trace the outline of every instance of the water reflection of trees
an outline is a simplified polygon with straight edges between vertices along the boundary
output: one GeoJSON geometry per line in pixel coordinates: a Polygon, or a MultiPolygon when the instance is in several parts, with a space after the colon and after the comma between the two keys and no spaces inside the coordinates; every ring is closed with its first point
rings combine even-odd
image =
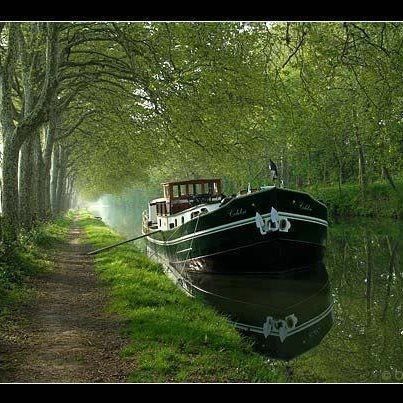
{"type": "Polygon", "coordinates": [[[401,223],[392,222],[356,221],[332,226],[330,231],[327,255],[327,266],[331,280],[335,304],[335,326],[319,347],[293,363],[296,377],[304,375],[323,380],[364,381],[392,381],[395,371],[403,371],[403,322],[402,318],[403,276],[400,264],[401,238],[401,223]]]}
{"type": "MultiPolygon", "coordinates": [[[[403,371],[403,322],[402,317],[403,275],[400,263],[401,255],[401,223],[390,221],[353,221],[332,225],[330,229],[326,263],[331,281],[334,301],[335,325],[319,346],[292,362],[293,380],[373,381],[389,380],[393,381],[394,370],[403,371]],[[383,376],[387,371],[392,374],[391,378],[383,376]]],[[[141,231],[141,212],[147,205],[147,201],[154,196],[140,191],[132,190],[121,196],[106,196],[101,200],[107,206],[100,215],[113,227],[126,236],[134,236],[141,231]]]]}

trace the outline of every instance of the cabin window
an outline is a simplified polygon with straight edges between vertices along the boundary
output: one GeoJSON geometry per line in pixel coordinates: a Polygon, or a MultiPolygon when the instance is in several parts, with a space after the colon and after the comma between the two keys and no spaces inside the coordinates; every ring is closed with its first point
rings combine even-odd
{"type": "Polygon", "coordinates": [[[203,214],[208,213],[208,209],[206,208],[202,208],[201,210],[201,214],[203,214]]]}
{"type": "Polygon", "coordinates": [[[159,227],[161,227],[161,219],[159,219],[159,227]]]}
{"type": "Polygon", "coordinates": [[[166,215],[167,213],[167,207],[165,202],[161,202],[163,203],[157,203],[157,214],[160,215],[166,215]]]}
{"type": "Polygon", "coordinates": [[[194,193],[194,186],[193,184],[189,184],[188,187],[188,191],[186,192],[190,195],[193,195],[194,193]]]}
{"type": "Polygon", "coordinates": [[[173,188],[173,197],[179,197],[180,188],[179,185],[174,185],[173,188]]]}
{"type": "Polygon", "coordinates": [[[184,215],[183,217],[182,215],[181,220],[182,226],[184,224],[185,220],[184,215]]]}
{"type": "Polygon", "coordinates": [[[217,182],[214,182],[213,185],[214,193],[217,194],[218,194],[218,186],[217,182]]]}
{"type": "Polygon", "coordinates": [[[164,196],[165,198],[169,198],[170,197],[169,192],[169,186],[164,186],[164,196]]]}
{"type": "Polygon", "coordinates": [[[201,194],[202,192],[202,185],[200,183],[196,183],[198,184],[195,184],[195,194],[201,194]]]}
{"type": "Polygon", "coordinates": [[[213,194],[213,182],[209,182],[208,185],[208,192],[209,194],[213,194]]]}
{"type": "Polygon", "coordinates": [[[180,184],[180,193],[181,195],[185,195],[187,194],[187,190],[186,189],[187,185],[186,184],[182,184],[181,186],[180,184]]]}
{"type": "Polygon", "coordinates": [[[177,219],[175,219],[175,228],[177,225],[177,219]]]}
{"type": "Polygon", "coordinates": [[[172,223],[170,223],[170,229],[174,228],[174,224],[172,223]]]}
{"type": "Polygon", "coordinates": [[[199,215],[200,211],[195,211],[191,213],[191,218],[197,217],[199,215]]]}

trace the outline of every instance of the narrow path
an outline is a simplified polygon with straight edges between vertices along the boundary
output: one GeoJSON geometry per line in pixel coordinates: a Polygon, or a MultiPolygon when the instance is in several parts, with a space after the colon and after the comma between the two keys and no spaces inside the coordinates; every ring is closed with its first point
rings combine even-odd
{"type": "Polygon", "coordinates": [[[66,244],[55,256],[55,268],[51,273],[39,277],[34,281],[38,296],[33,306],[24,308],[19,320],[14,324],[14,328],[7,338],[0,343],[0,376],[1,382],[124,382],[134,369],[134,362],[120,356],[121,348],[128,342],[120,333],[122,324],[118,318],[105,312],[106,297],[104,288],[97,282],[91,258],[84,253],[91,247],[80,243],[83,234],[79,228],[73,224],[66,244]]]}

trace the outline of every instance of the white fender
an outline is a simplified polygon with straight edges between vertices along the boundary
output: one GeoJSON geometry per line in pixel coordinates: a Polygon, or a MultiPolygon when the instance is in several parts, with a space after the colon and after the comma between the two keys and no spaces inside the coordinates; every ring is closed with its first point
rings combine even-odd
{"type": "Polygon", "coordinates": [[[256,227],[259,228],[261,234],[263,235],[267,234],[265,222],[262,216],[257,212],[256,211],[255,219],[256,227]]]}
{"type": "Polygon", "coordinates": [[[267,317],[265,322],[263,325],[263,334],[266,339],[270,335],[274,336],[278,335],[282,344],[288,336],[290,331],[295,329],[298,320],[295,314],[291,314],[284,319],[276,319],[270,316],[267,317]]]}
{"type": "Polygon", "coordinates": [[[273,207],[272,206],[270,214],[270,218],[269,227],[270,231],[277,231],[279,228],[279,216],[277,210],[273,207]]]}
{"type": "Polygon", "coordinates": [[[263,335],[264,335],[266,339],[274,329],[274,324],[275,326],[274,319],[271,317],[267,317],[266,321],[263,326],[263,335]]]}
{"type": "Polygon", "coordinates": [[[279,329],[279,337],[282,344],[287,337],[288,333],[288,329],[285,321],[284,320],[280,320],[276,323],[278,323],[279,329]]]}

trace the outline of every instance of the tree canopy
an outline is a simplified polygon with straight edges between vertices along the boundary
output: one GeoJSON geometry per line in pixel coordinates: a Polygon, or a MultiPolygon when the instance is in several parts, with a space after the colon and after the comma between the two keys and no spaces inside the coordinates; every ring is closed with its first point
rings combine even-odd
{"type": "Polygon", "coordinates": [[[25,227],[67,207],[74,193],[93,198],[104,193],[118,193],[132,184],[148,186],[171,179],[211,175],[223,177],[230,191],[240,186],[267,182],[267,164],[270,159],[277,161],[286,186],[299,187],[318,183],[322,184],[358,182],[364,193],[367,183],[385,177],[393,187],[394,178],[402,173],[402,113],[403,29],[401,23],[243,23],[237,22],[193,23],[165,22],[121,23],[104,22],[74,23],[24,23],[10,22],[0,24],[0,115],[3,146],[2,165],[2,210],[6,227],[12,227],[11,238],[15,236],[18,223],[25,227]]]}

